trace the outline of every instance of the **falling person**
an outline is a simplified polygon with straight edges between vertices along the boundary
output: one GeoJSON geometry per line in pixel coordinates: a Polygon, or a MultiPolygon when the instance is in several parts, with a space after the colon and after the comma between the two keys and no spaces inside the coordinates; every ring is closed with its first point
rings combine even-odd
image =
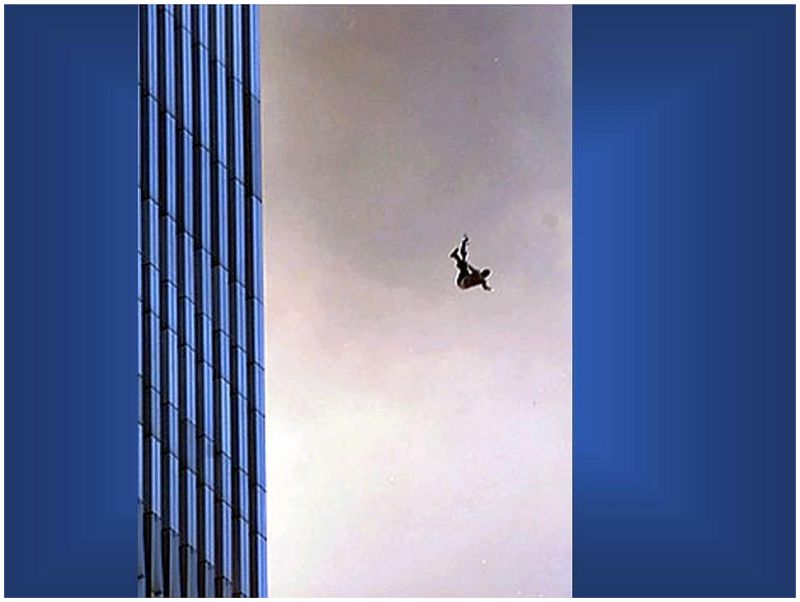
{"type": "Polygon", "coordinates": [[[467,261],[467,247],[469,239],[466,233],[461,242],[460,248],[456,248],[451,252],[450,257],[455,261],[458,272],[456,283],[458,287],[465,290],[479,285],[486,291],[492,291],[486,280],[491,274],[491,270],[487,268],[479,270],[472,266],[467,261]]]}

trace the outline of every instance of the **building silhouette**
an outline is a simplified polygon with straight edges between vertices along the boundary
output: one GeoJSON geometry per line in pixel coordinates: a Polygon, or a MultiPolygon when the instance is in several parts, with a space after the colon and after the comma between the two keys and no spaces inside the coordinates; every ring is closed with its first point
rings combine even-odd
{"type": "Polygon", "coordinates": [[[166,6],[140,6],[140,83],[139,108],[140,134],[139,335],[139,549],[138,590],[140,596],[266,596],[266,565],[265,394],[264,371],[258,12],[257,6],[166,6]]]}

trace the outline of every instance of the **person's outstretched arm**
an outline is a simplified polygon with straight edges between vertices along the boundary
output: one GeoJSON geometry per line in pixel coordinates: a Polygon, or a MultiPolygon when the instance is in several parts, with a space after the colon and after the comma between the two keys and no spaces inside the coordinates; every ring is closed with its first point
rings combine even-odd
{"type": "Polygon", "coordinates": [[[467,247],[469,240],[468,236],[465,234],[462,240],[460,248],[460,252],[462,259],[462,260],[466,261],[467,259],[468,252],[467,251],[467,247]]]}

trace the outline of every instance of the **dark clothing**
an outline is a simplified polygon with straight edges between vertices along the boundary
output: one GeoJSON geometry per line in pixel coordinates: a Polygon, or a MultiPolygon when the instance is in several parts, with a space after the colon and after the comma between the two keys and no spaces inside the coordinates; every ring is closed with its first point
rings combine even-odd
{"type": "Polygon", "coordinates": [[[467,262],[467,248],[468,238],[465,236],[461,243],[460,248],[454,249],[449,256],[455,261],[458,272],[456,283],[459,288],[465,290],[480,285],[486,290],[491,290],[485,279],[489,274],[489,270],[480,271],[467,262]]]}
{"type": "Polygon", "coordinates": [[[479,273],[473,272],[460,272],[456,280],[457,286],[462,289],[468,289],[472,287],[485,284],[484,280],[479,273]]]}

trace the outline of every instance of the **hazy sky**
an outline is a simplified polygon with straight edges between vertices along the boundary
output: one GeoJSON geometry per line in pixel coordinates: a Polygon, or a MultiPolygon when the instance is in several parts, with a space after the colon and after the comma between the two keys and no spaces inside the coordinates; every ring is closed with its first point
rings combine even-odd
{"type": "Polygon", "coordinates": [[[555,596],[571,594],[571,15],[569,6],[525,7],[356,7],[262,7],[262,117],[264,141],[267,314],[269,575],[271,596],[555,596]],[[493,293],[455,288],[455,269],[448,255],[465,231],[472,237],[471,263],[492,268],[493,293]]]}

